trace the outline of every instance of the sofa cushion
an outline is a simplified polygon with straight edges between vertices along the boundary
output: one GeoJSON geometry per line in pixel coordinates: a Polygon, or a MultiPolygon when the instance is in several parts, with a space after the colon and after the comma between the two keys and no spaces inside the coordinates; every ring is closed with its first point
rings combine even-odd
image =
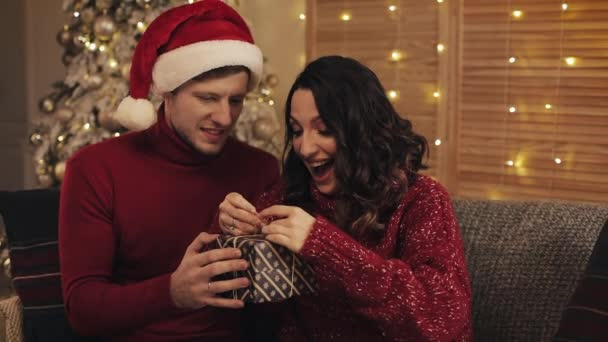
{"type": "Polygon", "coordinates": [[[569,304],[565,308],[559,328],[555,338],[556,341],[598,341],[608,339],[608,220],[607,220],[596,243],[588,263],[586,270],[571,299],[569,304]]]}
{"type": "Polygon", "coordinates": [[[10,192],[0,192],[0,209],[6,230],[11,262],[11,269],[13,286],[23,305],[23,332],[26,341],[78,341],[83,340],[74,334],[70,328],[64,311],[59,270],[58,237],[58,225],[59,191],[55,189],[42,189],[10,192]]]}
{"type": "Polygon", "coordinates": [[[557,330],[561,314],[585,268],[586,263],[602,226],[608,217],[608,207],[569,203],[551,202],[523,202],[468,200],[458,199],[453,202],[463,237],[468,268],[473,290],[473,321],[475,338],[480,341],[546,341],[551,339],[557,330]]]}

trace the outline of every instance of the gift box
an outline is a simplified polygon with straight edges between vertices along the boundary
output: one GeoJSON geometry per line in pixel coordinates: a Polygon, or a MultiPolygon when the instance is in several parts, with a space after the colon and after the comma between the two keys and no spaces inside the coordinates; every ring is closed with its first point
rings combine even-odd
{"type": "Polygon", "coordinates": [[[243,259],[247,260],[250,264],[249,268],[245,271],[234,272],[224,275],[224,279],[232,279],[246,276],[250,281],[249,288],[238,289],[220,294],[224,297],[238,299],[248,303],[279,302],[291,297],[315,292],[317,287],[313,272],[309,265],[303,262],[298,255],[284,247],[272,243],[264,239],[263,235],[250,235],[246,236],[221,236],[216,239],[220,248],[237,248],[241,250],[243,259]]]}

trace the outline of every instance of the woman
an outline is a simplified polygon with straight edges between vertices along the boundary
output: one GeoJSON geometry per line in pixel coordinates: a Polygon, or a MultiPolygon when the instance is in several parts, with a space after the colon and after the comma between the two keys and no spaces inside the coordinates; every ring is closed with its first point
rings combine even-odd
{"type": "Polygon", "coordinates": [[[471,294],[461,238],[447,190],[430,178],[417,173],[425,167],[422,161],[428,150],[426,139],[413,132],[411,123],[396,113],[376,75],[369,69],[353,59],[330,55],[314,61],[298,76],[288,96],[286,110],[286,146],[284,162],[284,182],[255,201],[255,206],[238,194],[229,194],[220,206],[219,225],[224,232],[237,235],[262,231],[268,241],[284,246],[297,253],[313,267],[320,287],[318,294],[293,298],[293,308],[281,317],[279,337],[283,340],[356,340],[467,341],[472,339],[470,315],[471,294]]]}

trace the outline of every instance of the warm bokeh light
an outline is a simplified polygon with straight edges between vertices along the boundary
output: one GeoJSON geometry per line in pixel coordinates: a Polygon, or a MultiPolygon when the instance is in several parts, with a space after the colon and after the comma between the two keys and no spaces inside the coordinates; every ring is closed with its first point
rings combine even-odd
{"type": "Polygon", "coordinates": [[[346,12],[345,12],[341,14],[340,19],[343,21],[350,21],[352,18],[351,14],[346,12]]]}

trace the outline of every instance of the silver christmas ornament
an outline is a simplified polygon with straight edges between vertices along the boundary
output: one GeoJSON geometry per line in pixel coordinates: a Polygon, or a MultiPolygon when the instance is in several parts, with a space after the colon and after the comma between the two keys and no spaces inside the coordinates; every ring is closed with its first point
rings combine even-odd
{"type": "Polygon", "coordinates": [[[96,37],[103,41],[107,41],[111,39],[113,34],[116,30],[116,25],[112,17],[106,15],[102,15],[95,20],[94,26],[93,30],[96,37]]]}

